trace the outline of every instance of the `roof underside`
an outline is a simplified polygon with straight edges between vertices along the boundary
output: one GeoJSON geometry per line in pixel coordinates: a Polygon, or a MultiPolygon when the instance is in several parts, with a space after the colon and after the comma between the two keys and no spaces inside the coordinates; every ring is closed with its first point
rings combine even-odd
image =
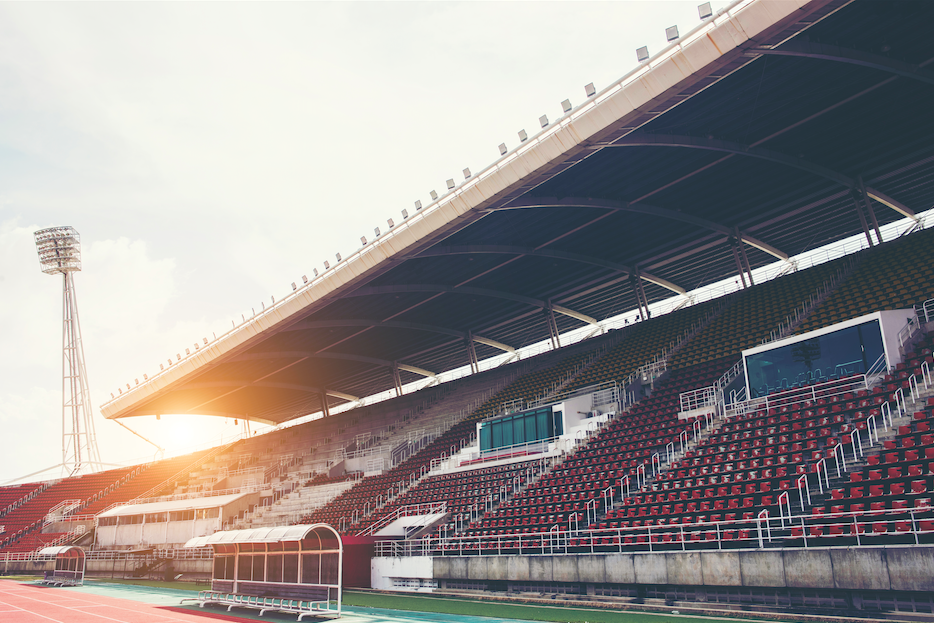
{"type": "Polygon", "coordinates": [[[737,274],[732,242],[738,238],[752,268],[863,232],[856,201],[867,204],[879,226],[934,206],[934,74],[925,69],[934,59],[934,40],[927,31],[934,18],[934,2],[817,0],[696,72],[647,104],[615,120],[598,136],[590,136],[483,202],[360,274],[358,278],[190,372],[103,407],[107,418],[168,413],[202,413],[280,422],[320,410],[325,392],[330,405],[393,388],[395,363],[402,384],[468,364],[467,338],[472,337],[479,359],[549,338],[546,309],[553,305],[558,328],[563,332],[637,308],[636,268],[649,303],[737,274]]]}

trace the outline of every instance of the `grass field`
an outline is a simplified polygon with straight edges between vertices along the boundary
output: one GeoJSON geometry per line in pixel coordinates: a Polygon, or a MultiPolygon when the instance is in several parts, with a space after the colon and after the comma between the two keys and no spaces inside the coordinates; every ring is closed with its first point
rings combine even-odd
{"type": "MultiPolygon", "coordinates": [[[[577,608],[570,606],[550,606],[496,602],[438,596],[392,595],[366,592],[344,591],[342,603],[346,606],[366,607],[417,612],[480,616],[507,619],[575,623],[707,623],[717,620],[741,620],[737,619],[718,619],[710,617],[696,617],[668,614],[654,614],[615,610],[577,608]]],[[[740,619],[747,622],[762,619],[740,619]]]]}

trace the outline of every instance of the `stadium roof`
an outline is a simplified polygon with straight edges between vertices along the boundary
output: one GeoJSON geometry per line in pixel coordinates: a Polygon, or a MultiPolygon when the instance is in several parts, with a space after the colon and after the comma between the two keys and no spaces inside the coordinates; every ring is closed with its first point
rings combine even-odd
{"type": "Polygon", "coordinates": [[[439,199],[258,315],[101,407],[106,418],[173,413],[209,414],[278,423],[321,410],[324,395],[332,406],[468,364],[472,347],[479,360],[549,338],[554,328],[563,333],[639,307],[639,297],[649,304],[736,275],[744,261],[753,269],[929,209],[934,203],[934,73],[927,68],[934,60],[934,2],[745,0],[731,5],[617,83],[596,94],[439,199]]]}

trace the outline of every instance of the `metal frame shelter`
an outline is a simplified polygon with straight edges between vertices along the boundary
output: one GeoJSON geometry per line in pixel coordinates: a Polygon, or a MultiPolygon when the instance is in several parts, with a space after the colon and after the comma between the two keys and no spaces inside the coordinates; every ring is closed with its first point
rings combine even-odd
{"type": "Polygon", "coordinates": [[[792,257],[858,235],[874,246],[881,241],[881,228],[934,207],[934,36],[934,2],[911,0],[736,0],[602,90],[587,88],[536,134],[521,132],[487,168],[470,170],[445,193],[412,210],[354,252],[295,270],[307,273],[285,297],[257,304],[255,316],[236,319],[228,333],[167,353],[159,371],[135,385],[132,378],[101,410],[106,418],[192,413],[277,424],[374,395],[469,365],[474,372],[485,361],[576,330],[598,333],[607,318],[626,313],[646,315],[650,305],[675,297],[689,304],[688,291],[728,279],[749,288],[755,270],[792,257]]]}
{"type": "Polygon", "coordinates": [[[197,600],[202,608],[207,604],[226,605],[229,612],[234,607],[259,609],[261,617],[267,610],[297,614],[300,621],[305,616],[324,616],[341,617],[343,545],[338,532],[327,524],[312,524],[247,530],[223,531],[189,540],[184,547],[212,547],[214,551],[212,590],[200,592],[197,600]]]}
{"type": "Polygon", "coordinates": [[[39,558],[55,557],[55,567],[51,574],[47,572],[45,576],[39,583],[51,586],[82,586],[86,567],[86,556],[84,550],[77,546],[55,546],[43,548],[39,552],[39,558]]]}

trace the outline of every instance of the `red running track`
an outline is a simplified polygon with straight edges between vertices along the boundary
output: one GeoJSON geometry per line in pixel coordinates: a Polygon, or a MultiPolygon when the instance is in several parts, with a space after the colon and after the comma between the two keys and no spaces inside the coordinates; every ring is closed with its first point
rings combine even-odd
{"type": "Polygon", "coordinates": [[[0,579],[0,622],[11,623],[203,623],[207,620],[252,623],[251,619],[204,611],[190,611],[186,609],[148,604],[140,602],[25,584],[0,579]]]}

